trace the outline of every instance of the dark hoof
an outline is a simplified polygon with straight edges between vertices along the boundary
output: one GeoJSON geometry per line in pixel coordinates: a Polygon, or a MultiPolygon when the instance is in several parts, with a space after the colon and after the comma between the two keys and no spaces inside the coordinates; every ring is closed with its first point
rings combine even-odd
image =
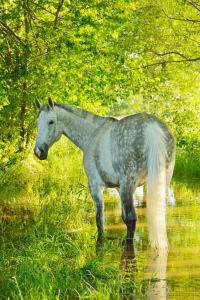
{"type": "Polygon", "coordinates": [[[105,238],[102,236],[98,236],[96,243],[96,253],[98,256],[101,255],[99,256],[103,255],[104,250],[105,246],[105,238]]]}
{"type": "Polygon", "coordinates": [[[98,235],[97,242],[97,244],[101,245],[105,242],[105,238],[103,234],[102,235],[98,235]]]}

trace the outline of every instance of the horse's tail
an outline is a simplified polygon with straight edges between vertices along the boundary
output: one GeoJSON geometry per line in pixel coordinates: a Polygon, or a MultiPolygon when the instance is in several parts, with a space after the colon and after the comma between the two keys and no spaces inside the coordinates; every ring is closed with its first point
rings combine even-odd
{"type": "Polygon", "coordinates": [[[166,229],[166,217],[165,219],[166,211],[166,169],[165,164],[167,155],[166,146],[166,141],[165,134],[156,122],[152,123],[148,122],[145,133],[147,145],[147,170],[148,174],[147,187],[147,216],[149,231],[149,236],[150,242],[152,247],[159,248],[164,248],[168,246],[167,236],[166,229]]]}

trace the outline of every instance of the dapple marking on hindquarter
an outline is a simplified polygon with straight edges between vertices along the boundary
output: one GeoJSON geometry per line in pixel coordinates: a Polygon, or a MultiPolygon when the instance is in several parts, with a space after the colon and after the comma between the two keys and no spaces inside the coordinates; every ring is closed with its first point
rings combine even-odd
{"type": "Polygon", "coordinates": [[[48,151],[52,144],[59,140],[62,134],[67,137],[83,151],[83,165],[88,178],[89,189],[95,205],[96,217],[99,238],[102,236],[104,224],[104,210],[103,189],[106,187],[115,188],[119,191],[122,205],[122,217],[127,227],[126,244],[133,243],[133,239],[137,220],[137,215],[134,207],[133,194],[138,186],[147,183],[147,215],[149,231],[149,237],[152,247],[163,248],[168,246],[166,230],[166,199],[168,187],[172,176],[175,159],[175,141],[172,133],[166,124],[155,116],[144,113],[140,113],[129,116],[119,120],[109,117],[102,117],[95,114],[71,105],[54,103],[49,96],[48,104],[42,105],[36,97],[35,102],[39,112],[36,122],[38,131],[34,152],[39,159],[47,159],[48,151]]]}

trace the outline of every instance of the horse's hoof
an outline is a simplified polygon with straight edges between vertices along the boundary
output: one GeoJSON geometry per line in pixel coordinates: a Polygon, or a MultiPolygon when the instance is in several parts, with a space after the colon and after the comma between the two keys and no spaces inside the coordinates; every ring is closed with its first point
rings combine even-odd
{"type": "Polygon", "coordinates": [[[105,240],[105,239],[104,235],[98,235],[97,242],[98,244],[102,245],[102,244],[105,240]]]}

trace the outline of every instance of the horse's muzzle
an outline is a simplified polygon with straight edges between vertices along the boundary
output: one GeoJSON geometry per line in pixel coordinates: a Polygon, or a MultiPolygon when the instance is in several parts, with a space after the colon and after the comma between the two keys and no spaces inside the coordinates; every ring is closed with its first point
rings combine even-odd
{"type": "Polygon", "coordinates": [[[47,158],[48,152],[48,145],[46,144],[42,147],[35,146],[34,151],[35,156],[41,160],[45,160],[47,158]]]}

